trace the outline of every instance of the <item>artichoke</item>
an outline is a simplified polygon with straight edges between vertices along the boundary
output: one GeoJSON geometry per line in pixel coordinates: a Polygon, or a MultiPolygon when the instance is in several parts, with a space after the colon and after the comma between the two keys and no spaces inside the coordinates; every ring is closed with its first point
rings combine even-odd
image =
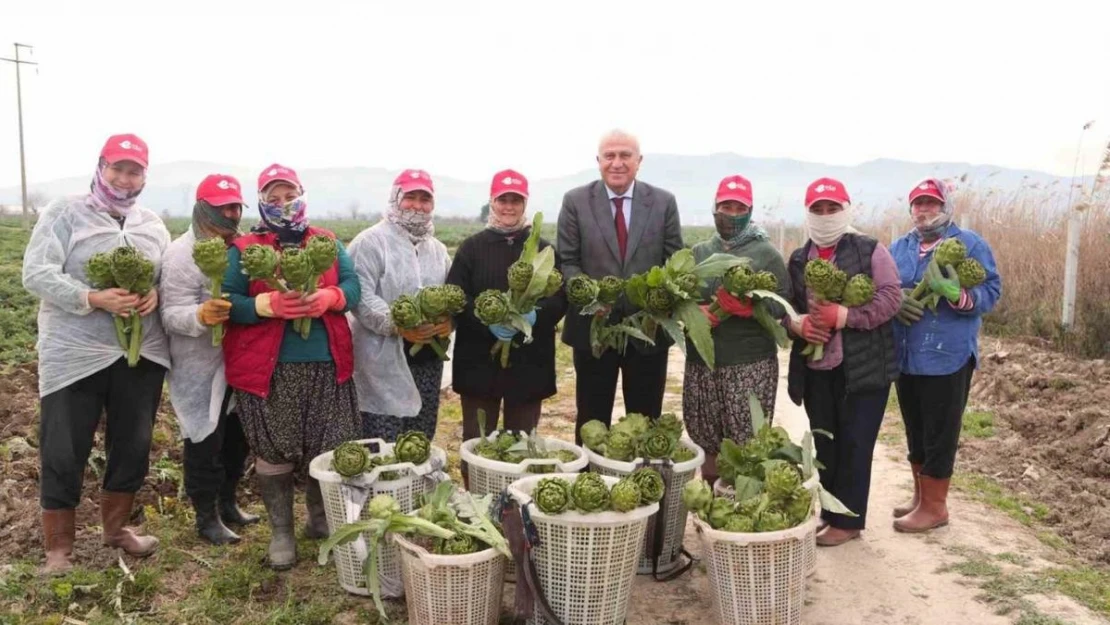
{"type": "Polygon", "coordinates": [[[755,529],[759,532],[769,532],[785,530],[792,527],[786,516],[783,512],[775,510],[769,510],[763,512],[759,517],[755,524],[755,529]]]}
{"type": "Polygon", "coordinates": [[[712,489],[706,481],[702,479],[695,478],[687,482],[684,487],[681,496],[683,505],[690,511],[698,514],[702,516],[707,512],[714,498],[712,489]]]}
{"type": "Polygon", "coordinates": [[[352,477],[362,474],[371,468],[371,457],[369,452],[361,443],[349,441],[340,444],[333,452],[332,464],[335,471],[344,477],[352,477]]]}
{"type": "Polygon", "coordinates": [[[644,415],[637,413],[628,413],[618,421],[618,423],[611,429],[625,431],[632,435],[634,438],[638,438],[644,434],[651,426],[651,422],[649,418],[644,415]]]}
{"type": "Polygon", "coordinates": [[[632,510],[639,506],[642,498],[642,494],[640,488],[636,482],[630,478],[626,477],[617,482],[612,488],[610,494],[612,510],[619,512],[627,512],[632,510]]]}
{"type": "Polygon", "coordinates": [[[641,436],[638,448],[641,457],[653,459],[669,458],[674,451],[677,444],[677,439],[672,436],[670,432],[658,427],[654,427],[641,436]]]}
{"type": "MultiPolygon", "coordinates": [[[[227,248],[223,239],[218,236],[196,241],[193,246],[192,255],[194,262],[203,274],[209,281],[209,294],[212,299],[219,299],[223,297],[222,290],[223,278],[228,266],[227,248]]],[[[217,324],[212,329],[212,346],[219,347],[222,343],[224,324],[217,324]]]]}
{"type": "Polygon", "coordinates": [[[582,425],[580,432],[580,437],[585,446],[592,450],[597,451],[605,444],[609,435],[609,431],[605,424],[598,420],[591,420],[582,425]]]}
{"type": "Polygon", "coordinates": [[[447,296],[440,286],[433,286],[422,287],[417,294],[416,299],[418,303],[422,317],[426,320],[437,320],[445,314],[447,310],[447,296]]]}
{"type": "Polygon", "coordinates": [[[674,296],[665,287],[656,287],[654,288],[649,288],[645,297],[645,307],[647,311],[656,314],[669,314],[673,308],[674,302],[674,296]]]}
{"type": "Polygon", "coordinates": [[[769,271],[759,271],[752,279],[753,290],[762,290],[774,292],[778,290],[778,281],[776,275],[769,271]]]}
{"type": "Polygon", "coordinates": [[[777,464],[765,474],[764,489],[774,501],[784,501],[791,497],[797,488],[801,487],[802,482],[801,475],[797,468],[785,462],[777,464]]]}
{"type": "Polygon", "coordinates": [[[142,256],[134,247],[122,246],[114,249],[110,254],[111,271],[116,285],[133,293],[138,293],[135,285],[142,276],[143,270],[142,256]]]}
{"type": "Polygon", "coordinates": [[[390,306],[390,312],[393,323],[399,328],[408,330],[418,327],[422,321],[422,316],[420,310],[418,301],[411,295],[403,294],[396,299],[390,306]]]}
{"type": "Polygon", "coordinates": [[[533,491],[532,497],[539,509],[546,514],[559,514],[572,507],[571,490],[571,484],[563,478],[542,478],[533,491]]]}
{"type": "Polygon", "coordinates": [[[533,276],[533,269],[532,264],[524,261],[516,261],[509,267],[508,274],[508,278],[509,288],[515,295],[526,291],[533,276]]]}
{"type": "Polygon", "coordinates": [[[697,296],[700,283],[698,277],[692,273],[684,273],[675,277],[674,282],[682,292],[692,297],[697,296]]]}
{"type": "Polygon", "coordinates": [[[85,270],[89,284],[95,289],[103,289],[114,288],[116,284],[114,276],[112,272],[111,253],[105,252],[100,252],[91,256],[86,263],[85,270]]]}
{"type": "Polygon", "coordinates": [[[433,553],[440,555],[463,555],[473,553],[479,551],[479,544],[474,538],[467,534],[457,532],[454,537],[448,538],[435,538],[433,544],[433,553]]]}
{"type": "Polygon", "coordinates": [[[724,497],[715,497],[710,504],[707,516],[707,521],[713,529],[721,529],[733,515],[737,514],[737,507],[736,502],[724,497]]]}
{"type": "Polygon", "coordinates": [[[813,505],[812,494],[807,490],[800,488],[783,508],[791,527],[795,527],[808,520],[813,510],[813,505]]]}
{"type": "Polygon", "coordinates": [[[571,487],[571,497],[574,507],[582,512],[587,513],[606,510],[610,504],[610,494],[609,489],[602,477],[596,473],[580,473],[571,487]]]}
{"type": "Polygon", "coordinates": [[[368,511],[372,519],[389,520],[394,514],[401,514],[401,510],[397,501],[391,496],[387,494],[377,494],[368,502],[368,511]]]}
{"type": "Polygon", "coordinates": [[[615,304],[624,289],[624,281],[619,277],[610,275],[604,277],[597,283],[598,289],[597,296],[597,300],[603,304],[610,305],[615,304]]]}
{"type": "Polygon", "coordinates": [[[749,264],[740,264],[729,268],[725,273],[722,279],[722,285],[728,293],[738,296],[747,293],[755,288],[755,274],[749,264]]]}
{"type": "Polygon", "coordinates": [[[519,438],[513,433],[508,431],[504,431],[497,436],[494,442],[495,447],[501,452],[504,453],[519,442],[519,438]]]}
{"type": "Polygon", "coordinates": [[[659,472],[652,468],[648,467],[643,467],[633,472],[630,477],[640,487],[642,499],[642,503],[646,505],[658,502],[663,498],[665,490],[665,484],[659,472]]]}
{"type": "MultiPolygon", "coordinates": [[[[133,247],[122,246],[114,249],[109,256],[113,278],[117,286],[144,297],[154,286],[155,274],[154,264],[133,247]]],[[[130,335],[127,339],[127,360],[130,367],[137,367],[140,357],[142,338],[142,319],[136,310],[130,310],[130,335]]],[[[122,338],[120,328],[117,324],[117,337],[122,338]]]]}
{"type": "Polygon", "coordinates": [[[467,301],[466,295],[462,288],[453,284],[446,284],[439,287],[443,294],[445,301],[445,309],[448,314],[456,315],[462,312],[465,308],[467,301]]]}
{"type": "Polygon", "coordinates": [[[755,532],[755,521],[750,517],[743,516],[738,514],[734,514],[728,518],[721,528],[723,531],[741,533],[751,533],[755,532]]]}
{"type": "Polygon", "coordinates": [[[483,440],[475,445],[474,450],[475,454],[481,457],[492,460],[500,460],[500,452],[494,443],[486,440],[483,440]]]}
{"type": "Polygon", "coordinates": [[[864,305],[871,302],[874,296],[875,288],[873,281],[868,275],[860,273],[853,276],[849,279],[844,289],[842,299],[842,305],[849,307],[855,307],[864,305]]]}
{"type": "Polygon", "coordinates": [[[672,437],[676,439],[680,438],[684,429],[682,421],[673,413],[662,413],[655,423],[656,427],[668,432],[672,437]]]}
{"type": "MultiPolygon", "coordinates": [[[[394,456],[390,454],[375,456],[371,456],[369,465],[366,470],[368,472],[380,466],[393,465],[397,462],[394,456]]],[[[383,481],[389,481],[396,480],[401,478],[401,473],[396,471],[385,471],[379,474],[379,479],[383,481]]]]}
{"type": "Polygon", "coordinates": [[[482,292],[475,300],[475,316],[486,326],[504,323],[510,309],[510,303],[504,293],[496,290],[491,289],[482,292]]]}
{"type": "Polygon", "coordinates": [[[741,515],[754,518],[760,515],[764,511],[770,508],[771,504],[771,500],[766,493],[750,497],[737,504],[737,512],[741,515]]]}
{"type": "Polygon", "coordinates": [[[571,278],[567,283],[566,293],[569,303],[580,308],[592,304],[598,297],[599,291],[599,287],[598,283],[588,276],[584,274],[580,274],[571,278]]]}
{"type": "Polygon", "coordinates": [[[847,282],[847,275],[830,262],[817,258],[807,262],[804,272],[804,281],[807,288],[816,297],[820,300],[830,302],[839,302],[847,282]]]}
{"type": "Polygon", "coordinates": [[[956,267],[966,259],[968,251],[966,246],[960,239],[950,238],[941,242],[936,248],[934,252],[934,258],[938,265],[942,268],[950,265],[956,267]]]}
{"type": "Polygon", "coordinates": [[[684,463],[693,460],[697,457],[697,453],[692,449],[681,444],[678,444],[671,456],[671,460],[675,463],[684,463]]]}
{"type": "MultiPolygon", "coordinates": [[[[579,456],[574,451],[563,449],[554,451],[554,457],[563,463],[569,463],[575,461],[579,456]]],[[[550,453],[548,457],[551,457],[550,453]]]]}
{"type": "Polygon", "coordinates": [[[986,273],[985,269],[980,262],[972,258],[967,258],[956,267],[961,288],[972,288],[981,284],[986,280],[986,273]]]}
{"type": "Polygon", "coordinates": [[[606,456],[611,459],[621,461],[630,461],[635,457],[637,446],[637,439],[626,430],[613,428],[610,432],[607,440],[605,444],[606,456]]]}
{"type": "Polygon", "coordinates": [[[288,248],[282,252],[280,264],[282,274],[290,289],[301,292],[308,292],[316,278],[315,266],[310,256],[302,248],[288,248]]]}
{"type": "Polygon", "coordinates": [[[544,297],[551,297],[558,293],[563,284],[563,275],[558,269],[552,269],[548,277],[548,278],[544,293],[544,297]]]}
{"type": "Polygon", "coordinates": [[[410,431],[403,434],[398,437],[394,447],[394,454],[398,462],[410,462],[415,465],[419,465],[424,464],[428,460],[431,450],[431,444],[426,434],[421,431],[410,431]]]}
{"type": "Polygon", "coordinates": [[[279,269],[280,258],[277,252],[273,247],[259,244],[252,244],[245,249],[241,258],[242,272],[252,280],[260,280],[271,282],[275,280],[279,269]]]}
{"type": "Polygon", "coordinates": [[[310,259],[314,270],[314,274],[318,276],[326,272],[336,262],[338,255],[338,247],[335,240],[329,237],[322,235],[315,235],[309,238],[304,248],[304,252],[310,259]]]}

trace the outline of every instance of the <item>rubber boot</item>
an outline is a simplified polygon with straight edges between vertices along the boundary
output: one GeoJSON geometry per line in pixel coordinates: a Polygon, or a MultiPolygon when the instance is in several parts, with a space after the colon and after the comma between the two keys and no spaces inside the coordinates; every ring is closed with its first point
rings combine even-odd
{"type": "Polygon", "coordinates": [[[72,554],[73,547],[75,540],[75,509],[62,509],[50,510],[42,509],[42,521],[44,537],[45,563],[41,571],[44,575],[53,576],[63,575],[73,569],[72,554]]]}
{"type": "Polygon", "coordinates": [[[261,487],[263,501],[268,514],[271,527],[271,539],[269,547],[269,566],[276,570],[288,570],[296,564],[296,546],[293,528],[294,479],[292,472],[276,475],[258,475],[257,478],[261,487]]]}
{"type": "Polygon", "coordinates": [[[156,537],[140,535],[133,529],[126,526],[126,522],[130,519],[136,495],[132,493],[101,491],[101,513],[103,529],[102,537],[104,544],[111,547],[123,549],[128,554],[135,557],[147,557],[156,551],[159,541],[156,537]]]}
{"type": "Polygon", "coordinates": [[[951,480],[935,478],[925,475],[921,475],[921,501],[917,508],[910,513],[894,521],[894,529],[899,532],[910,533],[923,533],[947,525],[949,520],[946,502],[951,480]]]}
{"type": "Polygon", "coordinates": [[[216,497],[206,495],[192,498],[196,516],[196,525],[198,533],[202,538],[215,545],[222,545],[230,543],[236,543],[240,541],[240,537],[224,525],[217,511],[216,497]]]}
{"type": "Polygon", "coordinates": [[[914,484],[914,492],[911,500],[905,504],[894,508],[893,513],[894,518],[901,518],[916,509],[920,502],[921,487],[920,482],[920,474],[923,464],[911,463],[912,472],[914,484]]]}
{"type": "Polygon", "coordinates": [[[221,486],[219,500],[219,513],[223,522],[227,524],[233,524],[241,526],[258,523],[261,518],[257,515],[251,514],[244,511],[237,504],[236,496],[239,480],[232,481],[228,480],[221,486]]]}
{"type": "Polygon", "coordinates": [[[304,531],[305,536],[312,539],[327,538],[330,534],[322,494],[318,480],[310,477],[307,484],[305,497],[307,512],[307,519],[304,531]]]}

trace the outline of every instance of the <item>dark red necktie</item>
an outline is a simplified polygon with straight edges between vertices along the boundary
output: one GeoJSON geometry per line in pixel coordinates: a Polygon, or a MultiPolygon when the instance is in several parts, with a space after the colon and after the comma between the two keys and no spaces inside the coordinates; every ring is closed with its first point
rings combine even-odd
{"type": "Polygon", "coordinates": [[[615,223],[616,233],[621,261],[623,262],[626,254],[627,240],[627,226],[623,212],[623,197],[612,198],[616,208],[615,215],[615,223]]]}

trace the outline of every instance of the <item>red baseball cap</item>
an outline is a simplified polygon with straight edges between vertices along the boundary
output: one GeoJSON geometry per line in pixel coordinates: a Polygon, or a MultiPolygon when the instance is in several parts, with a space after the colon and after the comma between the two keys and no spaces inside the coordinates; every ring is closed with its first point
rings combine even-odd
{"type": "Polygon", "coordinates": [[[203,179],[196,190],[196,200],[206,202],[212,206],[222,206],[230,204],[244,204],[241,192],[241,185],[235,177],[223,174],[211,174],[203,179]]]}
{"type": "Polygon", "coordinates": [[[519,195],[526,199],[529,197],[529,192],[528,181],[522,174],[510,169],[497,172],[492,178],[490,194],[491,199],[495,199],[507,193],[514,193],[519,195]]]}
{"type": "Polygon", "coordinates": [[[289,183],[297,187],[298,189],[303,190],[303,187],[296,172],[291,168],[275,163],[266,168],[259,174],[257,191],[261,191],[275,181],[281,181],[289,183]]]}
{"type": "Polygon", "coordinates": [[[946,202],[945,190],[939,181],[930,178],[922,181],[915,186],[909,193],[909,202],[912,203],[917,198],[923,196],[932,197],[943,203],[946,202]]]}
{"type": "Polygon", "coordinates": [[[724,178],[720,181],[716,195],[715,203],[732,200],[740,202],[749,208],[753,207],[753,193],[750,181],[739,175],[732,175],[724,178]]]}
{"type": "Polygon", "coordinates": [[[417,190],[422,190],[434,196],[434,187],[433,182],[430,176],[426,171],[418,169],[406,169],[396,177],[393,184],[401,188],[402,193],[406,193],[417,190]]]}
{"type": "Polygon", "coordinates": [[[134,161],[144,168],[148,167],[149,160],[148,145],[135,134],[120,134],[109,137],[102,149],[100,155],[110,164],[125,161],[134,161]]]}
{"type": "Polygon", "coordinates": [[[809,185],[806,192],[805,201],[805,205],[807,209],[819,200],[826,200],[835,202],[842,205],[850,204],[850,197],[843,183],[831,178],[820,178],[809,185]]]}

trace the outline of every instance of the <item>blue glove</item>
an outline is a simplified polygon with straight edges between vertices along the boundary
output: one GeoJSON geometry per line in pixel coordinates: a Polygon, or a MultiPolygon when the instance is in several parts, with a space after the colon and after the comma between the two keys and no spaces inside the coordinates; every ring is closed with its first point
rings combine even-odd
{"type": "Polygon", "coordinates": [[[537,315],[536,309],[532,309],[529,313],[522,315],[527,322],[531,325],[535,325],[536,321],[537,315]]]}
{"type": "Polygon", "coordinates": [[[488,327],[492,334],[499,339],[506,341],[511,340],[518,332],[514,327],[500,324],[494,324],[489,326],[488,327]]]}

